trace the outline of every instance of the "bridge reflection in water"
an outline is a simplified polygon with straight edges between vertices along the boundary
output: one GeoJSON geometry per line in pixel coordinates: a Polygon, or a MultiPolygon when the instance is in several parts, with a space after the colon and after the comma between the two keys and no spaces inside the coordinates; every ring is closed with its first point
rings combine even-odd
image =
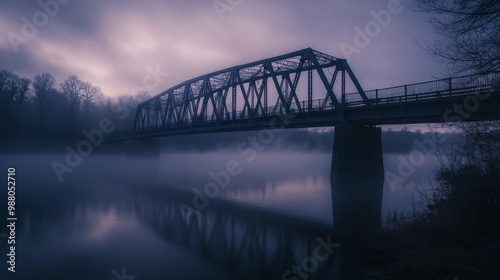
{"type": "MultiPolygon", "coordinates": [[[[160,177],[158,185],[145,188],[142,184],[133,185],[131,194],[133,198],[134,211],[138,218],[168,242],[182,247],[237,275],[237,279],[361,279],[371,272],[363,271],[359,246],[362,240],[354,239],[358,244],[353,243],[342,236],[337,236],[333,230],[331,220],[326,224],[310,218],[293,215],[288,211],[257,207],[245,200],[239,201],[234,199],[240,192],[247,200],[253,191],[265,193],[271,188],[276,191],[276,186],[265,184],[266,180],[276,181],[271,177],[264,176],[252,181],[259,182],[259,186],[248,187],[249,177],[234,178],[230,192],[210,200],[208,207],[201,209],[195,214],[188,215],[179,205],[192,205],[194,193],[167,186],[160,177]]],[[[156,177],[153,170],[157,169],[140,164],[145,172],[149,172],[148,177],[156,177]]],[[[312,171],[306,168],[295,175],[305,177],[312,171]]],[[[348,184],[351,177],[344,177],[342,184],[348,184]]],[[[383,176],[383,169],[382,173],[372,172],[375,177],[383,176]]],[[[363,205],[351,205],[352,210],[363,205]]],[[[155,160],[149,160],[150,164],[156,165],[155,160]]],[[[316,207],[309,204],[305,209],[316,207]]],[[[372,214],[381,213],[379,209],[372,214]]],[[[320,173],[328,173],[326,169],[320,173]]],[[[352,184],[360,184],[357,180],[352,184]]],[[[374,179],[374,184],[380,183],[374,179]]],[[[322,184],[328,184],[326,179],[322,184]]],[[[294,207],[288,204],[287,208],[294,207]]]]}
{"type": "Polygon", "coordinates": [[[243,204],[222,200],[215,200],[195,218],[187,220],[179,209],[179,201],[186,201],[191,198],[184,193],[168,192],[163,191],[151,193],[140,192],[134,195],[134,208],[138,217],[152,228],[161,236],[173,243],[184,246],[228,270],[241,275],[249,276],[253,279],[280,279],[286,271],[290,269],[289,277],[283,279],[293,279],[292,265],[302,266],[304,259],[310,257],[314,258],[316,248],[322,248],[320,253],[316,252],[322,260],[312,260],[307,264],[311,267],[306,268],[309,272],[302,270],[302,274],[307,274],[309,279],[330,279],[336,273],[334,263],[338,261],[340,249],[329,255],[327,243],[332,243],[331,228],[328,226],[270,211],[242,205],[243,204]]]}
{"type": "MultiPolygon", "coordinates": [[[[359,271],[359,255],[353,254],[353,249],[342,242],[339,248],[332,234],[331,222],[315,219],[320,213],[331,212],[327,168],[321,171],[317,169],[328,156],[295,174],[298,178],[314,177],[310,185],[293,176],[285,177],[287,172],[263,174],[249,166],[241,177],[234,177],[230,191],[210,200],[210,205],[187,222],[179,208],[180,203],[190,204],[194,194],[182,187],[195,186],[204,163],[183,172],[194,173],[191,183],[173,178],[167,183],[161,177],[166,161],[158,165],[158,160],[126,160],[120,157],[88,159],[78,171],[80,176],[70,178],[62,184],[52,184],[51,176],[26,177],[18,198],[26,205],[19,210],[19,262],[30,268],[18,271],[19,279],[112,279],[111,270],[119,271],[125,266],[127,274],[142,279],[348,279],[348,275],[359,271]],[[260,191],[282,195],[285,188],[288,195],[295,195],[288,189],[287,179],[297,183],[296,193],[302,196],[277,202],[286,207],[266,207],[252,202],[253,194],[260,191]],[[248,179],[259,173],[260,179],[253,181],[248,179]],[[316,212],[306,213],[308,208],[317,208],[316,212]],[[53,186],[49,188],[37,188],[40,184],[53,186]],[[301,215],[294,213],[293,208],[300,208],[301,215]],[[307,205],[296,205],[296,199],[307,205]],[[308,197],[308,191],[314,192],[308,197]]],[[[290,164],[286,171],[294,171],[296,164],[290,164]]],[[[268,162],[271,156],[260,159],[268,162]]],[[[291,161],[287,155],[282,161],[291,161]]],[[[177,172],[185,168],[181,167],[172,171],[177,172]]],[[[168,164],[176,161],[169,159],[168,164]]]]}

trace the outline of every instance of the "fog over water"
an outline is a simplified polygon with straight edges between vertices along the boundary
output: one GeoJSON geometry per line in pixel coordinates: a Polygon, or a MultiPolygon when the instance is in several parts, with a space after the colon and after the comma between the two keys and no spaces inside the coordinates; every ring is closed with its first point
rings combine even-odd
{"type": "MultiPolygon", "coordinates": [[[[113,279],[112,271],[121,273],[122,268],[139,279],[158,279],[168,274],[173,279],[279,279],[285,271],[311,254],[318,236],[326,240],[332,226],[332,214],[330,178],[331,153],[281,152],[263,151],[252,156],[235,152],[183,153],[164,153],[157,159],[131,159],[124,156],[93,154],[86,158],[59,182],[52,168],[54,160],[64,164],[65,154],[20,154],[2,155],[1,166],[3,171],[12,166],[16,168],[17,185],[16,192],[18,222],[17,235],[17,262],[19,271],[14,279],[102,279],[113,279]],[[221,185],[211,174],[218,174],[227,186],[218,188],[218,193],[203,193],[206,184],[221,185]],[[204,194],[206,207],[198,209],[195,204],[196,193],[193,188],[204,194]],[[200,212],[189,219],[180,210],[180,204],[200,212]],[[221,176],[228,171],[228,162],[232,171],[240,171],[235,175],[221,176]]],[[[383,218],[388,209],[411,210],[410,196],[417,194],[415,186],[419,183],[426,188],[432,185],[433,170],[439,165],[434,157],[427,157],[407,179],[407,183],[396,182],[384,185],[383,218]]],[[[317,268],[312,279],[325,279],[336,274],[336,259],[333,257],[317,268]]],[[[384,155],[385,170],[398,174],[401,154],[384,155]]],[[[7,250],[6,243],[0,243],[0,262],[5,263],[7,250]]]]}

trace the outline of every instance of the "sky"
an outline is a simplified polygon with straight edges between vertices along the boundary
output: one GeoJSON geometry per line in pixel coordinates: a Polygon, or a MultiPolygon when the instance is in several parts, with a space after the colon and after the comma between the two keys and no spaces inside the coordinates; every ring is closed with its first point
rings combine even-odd
{"type": "Polygon", "coordinates": [[[163,0],[134,1],[130,0],[68,0],[4,1],[0,2],[0,69],[11,70],[18,75],[31,78],[41,72],[50,72],[60,83],[71,74],[101,87],[105,95],[112,97],[137,93],[141,89],[155,95],[186,80],[214,71],[310,47],[339,58],[347,58],[352,69],[365,90],[420,82],[434,79],[445,71],[444,65],[438,63],[415,42],[432,39],[436,36],[431,25],[425,21],[427,15],[415,12],[412,0],[309,0],[179,0],[175,1],[163,0]]]}

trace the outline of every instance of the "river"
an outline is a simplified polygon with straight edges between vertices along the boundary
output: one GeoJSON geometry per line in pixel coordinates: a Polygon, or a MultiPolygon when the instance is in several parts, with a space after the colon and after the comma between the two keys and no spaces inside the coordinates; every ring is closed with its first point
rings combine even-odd
{"type": "MultiPolygon", "coordinates": [[[[329,236],[332,226],[332,213],[330,179],[331,154],[324,153],[283,152],[265,151],[251,155],[223,152],[197,153],[163,153],[159,159],[129,159],[124,156],[90,154],[63,176],[60,183],[53,169],[53,162],[65,163],[65,154],[15,154],[1,155],[2,181],[6,182],[7,169],[14,166],[16,182],[15,274],[8,271],[7,257],[10,251],[5,226],[0,232],[0,270],[1,279],[117,279],[307,279],[330,279],[339,275],[337,247],[329,236]]],[[[382,220],[389,210],[410,211],[412,207],[411,197],[418,199],[419,190],[434,188],[433,171],[439,167],[438,159],[428,156],[416,163],[407,160],[409,155],[385,154],[384,161],[386,180],[384,187],[382,220]]],[[[2,192],[2,226],[6,218],[6,185],[2,192]]]]}

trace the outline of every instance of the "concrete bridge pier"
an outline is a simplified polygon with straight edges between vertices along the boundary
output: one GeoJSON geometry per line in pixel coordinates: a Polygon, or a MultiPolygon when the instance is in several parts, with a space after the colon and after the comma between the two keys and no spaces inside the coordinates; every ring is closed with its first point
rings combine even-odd
{"type": "Polygon", "coordinates": [[[142,139],[131,139],[127,140],[127,157],[134,157],[132,158],[140,157],[144,157],[155,158],[159,157],[160,153],[160,147],[159,140],[155,138],[147,138],[142,139]]]}
{"type": "Polygon", "coordinates": [[[381,212],[384,176],[384,172],[381,141],[381,128],[347,124],[342,124],[335,127],[334,138],[334,144],[331,169],[331,180],[333,211],[334,235],[337,240],[345,242],[362,240],[377,232],[381,226],[381,212]]]}

